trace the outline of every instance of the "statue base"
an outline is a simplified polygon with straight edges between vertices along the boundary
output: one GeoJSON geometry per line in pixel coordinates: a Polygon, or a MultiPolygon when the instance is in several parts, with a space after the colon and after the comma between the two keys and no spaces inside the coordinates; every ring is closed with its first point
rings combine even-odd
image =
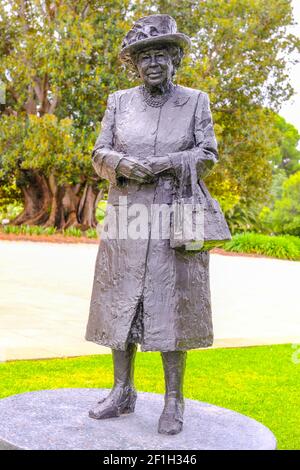
{"type": "Polygon", "coordinates": [[[100,399],[106,396],[110,390],[100,389],[57,389],[24,393],[0,400],[0,449],[57,450],[137,450],[141,449],[178,450],[270,450],[276,449],[276,440],[271,431],[259,422],[233,411],[193,400],[185,399],[184,427],[180,434],[173,436],[162,435],[157,433],[158,420],[163,408],[164,398],[161,394],[139,393],[134,413],[106,420],[95,420],[88,417],[88,411],[100,399]]]}

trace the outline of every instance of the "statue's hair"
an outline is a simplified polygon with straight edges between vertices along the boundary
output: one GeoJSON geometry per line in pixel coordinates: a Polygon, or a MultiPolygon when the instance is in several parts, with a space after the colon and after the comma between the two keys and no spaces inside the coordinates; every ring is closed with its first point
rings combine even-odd
{"type": "MultiPolygon", "coordinates": [[[[158,46],[160,47],[168,50],[174,67],[173,70],[173,76],[174,76],[181,63],[184,53],[181,47],[177,45],[169,44],[158,46]]],[[[135,51],[132,52],[126,62],[133,71],[138,74],[137,63],[138,56],[142,51],[142,49],[135,51]]],[[[149,45],[149,47],[147,49],[151,47],[149,45]]]]}

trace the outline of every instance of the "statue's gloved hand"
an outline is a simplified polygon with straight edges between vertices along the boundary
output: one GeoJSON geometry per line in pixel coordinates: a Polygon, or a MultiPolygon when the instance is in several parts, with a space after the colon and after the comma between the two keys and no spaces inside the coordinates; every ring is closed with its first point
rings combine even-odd
{"type": "Polygon", "coordinates": [[[155,175],[169,170],[173,170],[172,162],[171,161],[168,156],[164,156],[156,155],[154,156],[145,158],[142,163],[148,164],[155,175]]]}
{"type": "Polygon", "coordinates": [[[122,158],[116,168],[116,172],[117,176],[122,176],[131,179],[135,180],[142,183],[151,182],[155,179],[155,175],[151,169],[150,165],[146,163],[142,163],[131,157],[127,156],[122,158]]]}

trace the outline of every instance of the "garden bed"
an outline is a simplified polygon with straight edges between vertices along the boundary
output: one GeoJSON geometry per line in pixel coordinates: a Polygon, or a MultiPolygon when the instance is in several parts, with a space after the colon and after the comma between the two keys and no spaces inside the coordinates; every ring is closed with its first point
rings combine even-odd
{"type": "Polygon", "coordinates": [[[46,235],[40,235],[18,234],[7,234],[0,231],[0,240],[15,241],[27,241],[36,242],[59,243],[70,243],[77,244],[79,243],[98,244],[99,240],[95,238],[91,238],[83,236],[79,237],[70,236],[66,236],[62,234],[46,235]]]}

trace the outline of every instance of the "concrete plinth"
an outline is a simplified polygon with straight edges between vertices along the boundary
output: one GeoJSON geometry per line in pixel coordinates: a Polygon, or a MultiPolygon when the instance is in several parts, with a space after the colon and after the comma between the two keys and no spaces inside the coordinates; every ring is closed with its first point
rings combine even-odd
{"type": "Polygon", "coordinates": [[[257,421],[230,410],[200,402],[185,399],[184,430],[176,436],[165,436],[157,433],[158,420],[163,408],[164,396],[150,393],[139,393],[135,413],[107,420],[95,420],[88,417],[88,410],[101,398],[107,395],[108,390],[100,389],[58,389],[33,392],[13,396],[0,400],[0,449],[54,450],[59,449],[136,450],[140,449],[179,450],[229,449],[238,450],[244,449],[255,450],[264,449],[268,450],[276,448],[276,440],[270,430],[257,421]]]}

